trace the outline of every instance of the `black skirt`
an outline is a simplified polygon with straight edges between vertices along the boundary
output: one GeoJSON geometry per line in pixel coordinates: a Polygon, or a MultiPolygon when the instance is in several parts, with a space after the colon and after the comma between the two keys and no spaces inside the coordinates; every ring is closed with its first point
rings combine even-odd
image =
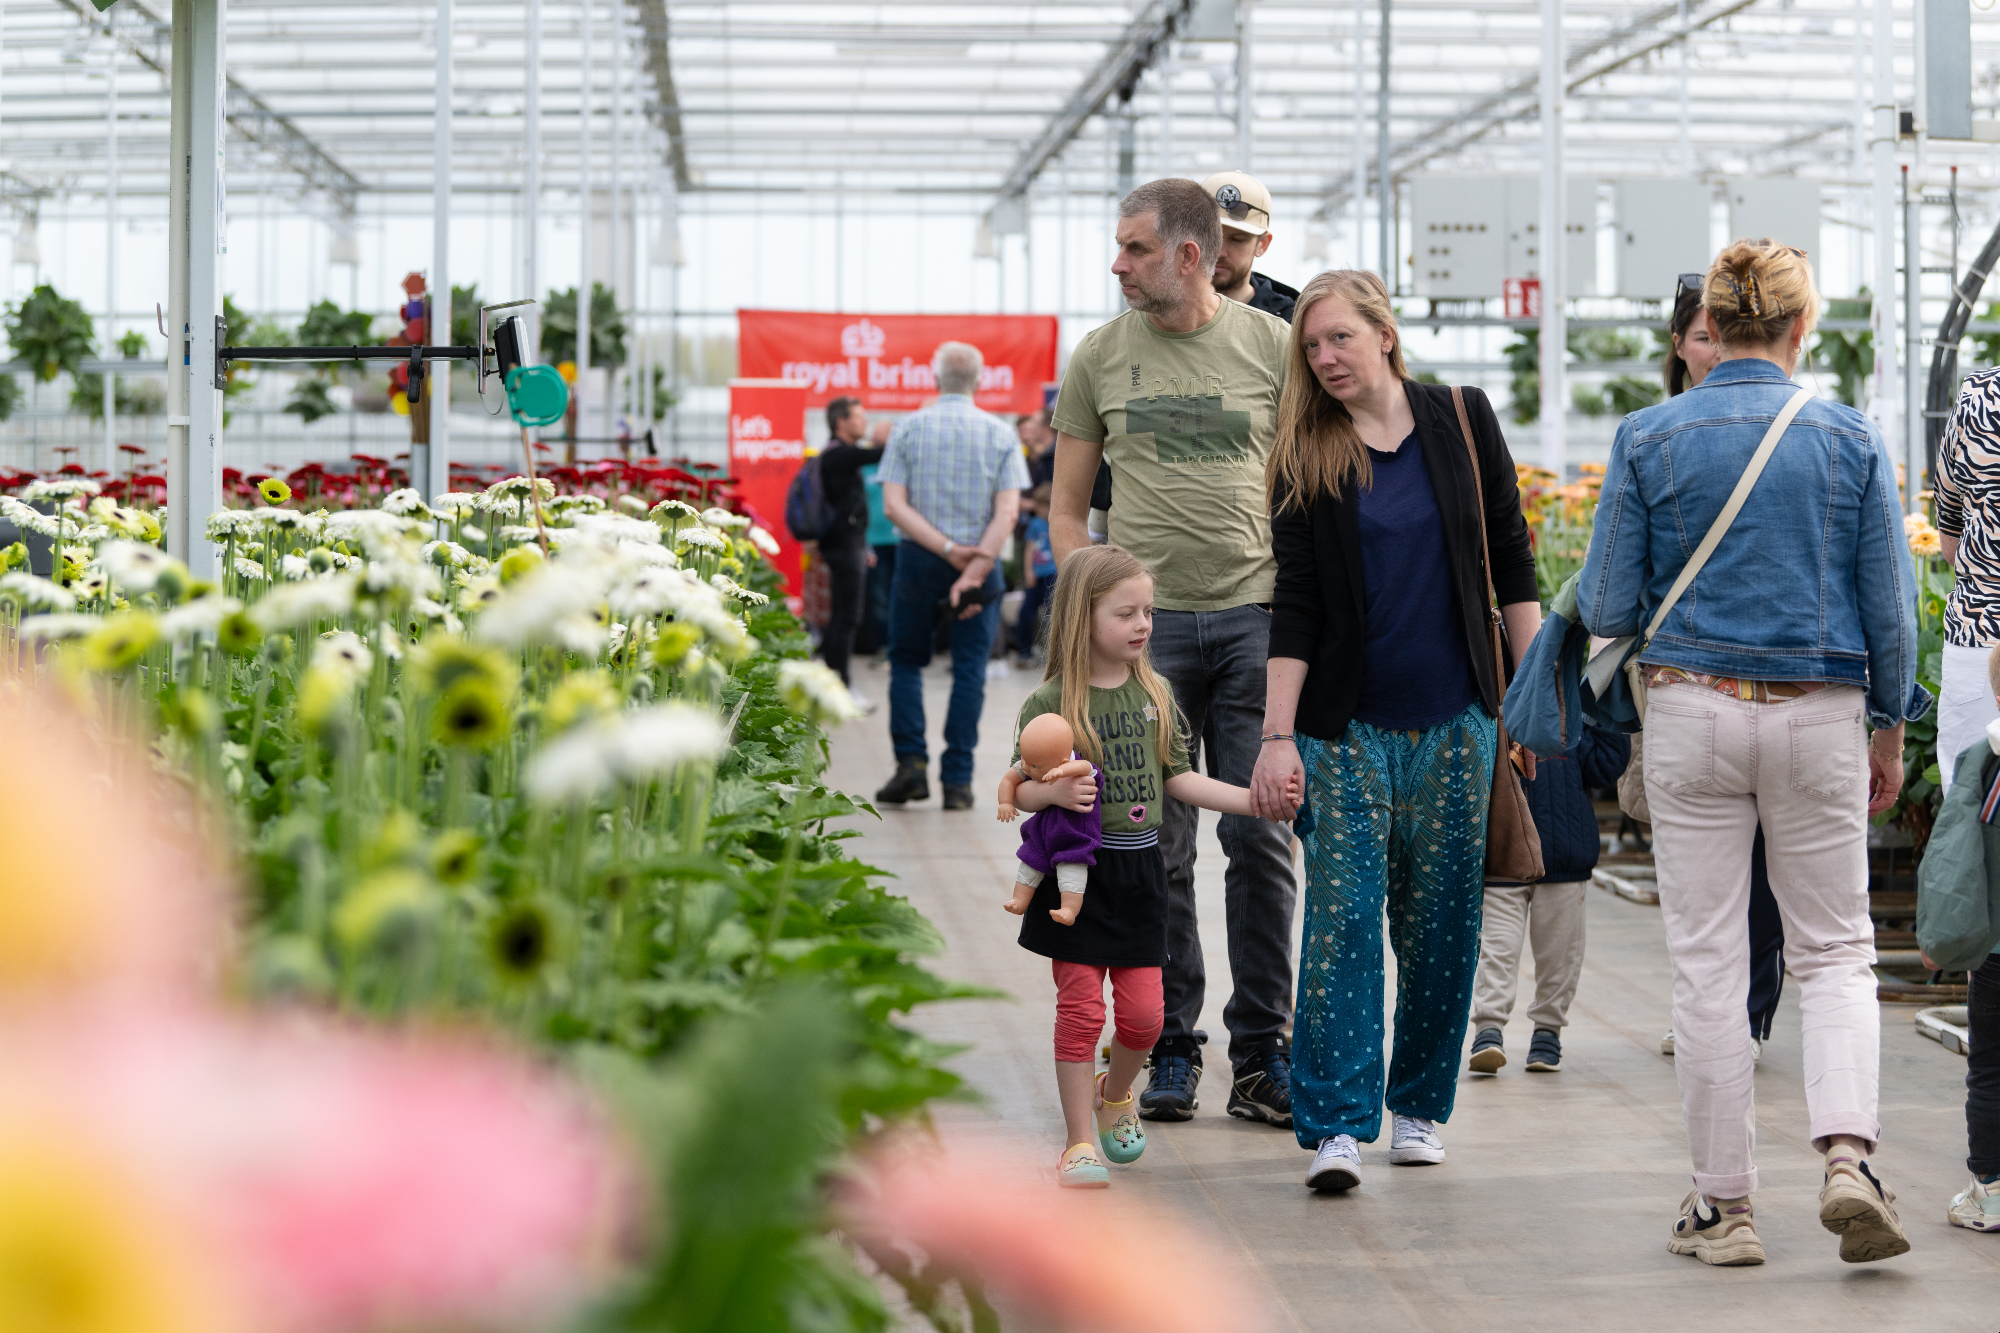
{"type": "Polygon", "coordinates": [[[1023,918],[1018,941],[1023,948],[1052,959],[1099,967],[1163,967],[1167,961],[1167,884],[1160,847],[1156,844],[1127,850],[1107,845],[1098,851],[1075,924],[1064,926],[1048,914],[1062,906],[1055,873],[1045,876],[1023,918]]]}

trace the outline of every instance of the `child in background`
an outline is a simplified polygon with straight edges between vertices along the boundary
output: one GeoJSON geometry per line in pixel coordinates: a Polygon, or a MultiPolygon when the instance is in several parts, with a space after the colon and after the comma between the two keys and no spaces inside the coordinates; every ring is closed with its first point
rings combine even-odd
{"type": "MultiPolygon", "coordinates": [[[[1970,971],[1967,1004],[1968,1048],[1965,1105],[1971,1182],[1947,1204],[1946,1219],[1952,1225],[1984,1232],[2000,1232],[2000,952],[1992,953],[1970,971]]],[[[1959,887],[1977,894],[1982,888],[1989,903],[2000,868],[1987,854],[1988,835],[2000,817],[2000,765],[1992,757],[2000,753],[2000,719],[1988,724],[1985,735],[1957,755],[1953,778],[1918,871],[1919,934],[1926,934],[1924,898],[1941,892],[1956,873],[1963,872],[1969,881],[1959,887]]],[[[2000,703],[2000,649],[1988,656],[1988,689],[2000,703]]],[[[1946,958],[1946,966],[1960,965],[1971,960],[1946,958]]],[[[1921,956],[1926,967],[1936,967],[1927,953],[1921,956]]],[[[1986,945],[1983,938],[1972,949],[1986,945]]]]}
{"type": "Polygon", "coordinates": [[[1249,791],[1189,771],[1178,711],[1169,686],[1150,666],[1146,649],[1152,630],[1153,578],[1145,566],[1121,548],[1106,545],[1076,551],[1065,565],[1051,612],[1046,680],[1023,704],[1016,733],[1042,714],[1057,713],[1068,723],[1079,754],[1097,766],[1102,782],[1085,773],[1047,783],[1024,779],[1013,791],[1013,804],[1026,813],[1057,806],[1078,812],[1099,804],[1103,843],[1087,876],[1086,909],[1068,926],[1051,916],[1061,905],[1055,876],[1044,877],[1022,919],[1021,947],[1050,958],[1057,992],[1056,1071],[1068,1146],[1058,1165],[1057,1182],[1065,1188],[1104,1188],[1110,1179],[1099,1153],[1120,1164],[1137,1160],[1146,1145],[1131,1085],[1164,1024],[1161,968],[1166,960],[1167,889],[1158,839],[1164,796],[1223,813],[1252,814],[1249,791]],[[1107,1073],[1095,1075],[1097,1046],[1105,1025],[1104,985],[1108,974],[1114,999],[1116,1032],[1107,1073]]]}
{"type": "Polygon", "coordinates": [[[1021,500],[1022,517],[1024,595],[1015,629],[1015,645],[1018,667],[1032,667],[1042,609],[1049,604],[1057,573],[1048,516],[1052,488],[1046,483],[1037,487],[1021,500]]]}
{"type": "Polygon", "coordinates": [[[1611,787],[1626,768],[1632,751],[1629,737],[1586,724],[1578,745],[1561,755],[1538,759],[1537,776],[1521,780],[1541,843],[1545,876],[1534,884],[1486,883],[1479,962],[1475,976],[1471,1025],[1476,1032],[1468,1063],[1473,1074],[1494,1074],[1507,1063],[1501,1032],[1514,1007],[1523,937],[1532,943],[1537,988],[1528,1016],[1533,1030],[1526,1064],[1530,1072],[1555,1072],[1561,1061],[1560,1033],[1579,981],[1585,941],[1585,890],[1602,849],[1590,790],[1611,787]]]}

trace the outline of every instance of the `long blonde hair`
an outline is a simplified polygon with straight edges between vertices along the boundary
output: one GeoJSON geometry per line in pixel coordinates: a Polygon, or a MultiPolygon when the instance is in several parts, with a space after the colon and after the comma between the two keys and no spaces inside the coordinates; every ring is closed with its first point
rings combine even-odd
{"type": "Polygon", "coordinates": [[[1346,406],[1321,385],[1309,362],[1303,344],[1305,321],[1313,306],[1332,295],[1344,299],[1369,326],[1395,335],[1386,359],[1398,382],[1409,379],[1397,322],[1386,287],[1375,273],[1357,270],[1337,270],[1320,273],[1298,295],[1293,314],[1286,375],[1279,406],[1275,438],[1266,466],[1267,502],[1277,511],[1307,508],[1321,493],[1338,497],[1343,483],[1350,477],[1365,488],[1373,481],[1368,455],[1346,406]]]}
{"type": "MultiPolygon", "coordinates": [[[[1061,681],[1060,714],[1070,725],[1079,755],[1100,763],[1102,751],[1089,711],[1093,616],[1099,604],[1116,586],[1134,577],[1154,578],[1146,565],[1121,547],[1099,544],[1070,553],[1061,566],[1051,607],[1045,680],[1061,681]]],[[[1170,687],[1151,666],[1149,656],[1143,653],[1132,665],[1133,674],[1159,717],[1158,754],[1163,767],[1171,762],[1171,737],[1181,723],[1170,687]]]]}

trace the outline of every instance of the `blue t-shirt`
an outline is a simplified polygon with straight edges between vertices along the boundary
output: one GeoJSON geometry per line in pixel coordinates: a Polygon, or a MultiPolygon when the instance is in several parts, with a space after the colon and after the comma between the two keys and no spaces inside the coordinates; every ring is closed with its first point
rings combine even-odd
{"type": "Polygon", "coordinates": [[[1367,632],[1361,693],[1353,714],[1356,720],[1382,728],[1412,730],[1438,725],[1459,714],[1479,696],[1453,593],[1440,513],[1418,436],[1413,431],[1393,454],[1370,449],[1373,481],[1358,496],[1367,632]]]}
{"type": "Polygon", "coordinates": [[[1027,519],[1025,526],[1025,537],[1031,557],[1031,568],[1037,580],[1045,580],[1054,576],[1057,567],[1053,551],[1049,524],[1046,518],[1038,515],[1027,519]]]}
{"type": "Polygon", "coordinates": [[[882,487],[877,478],[879,465],[871,464],[861,469],[859,474],[863,482],[869,517],[865,540],[869,546],[895,546],[901,538],[899,531],[885,518],[882,501],[882,487]]]}

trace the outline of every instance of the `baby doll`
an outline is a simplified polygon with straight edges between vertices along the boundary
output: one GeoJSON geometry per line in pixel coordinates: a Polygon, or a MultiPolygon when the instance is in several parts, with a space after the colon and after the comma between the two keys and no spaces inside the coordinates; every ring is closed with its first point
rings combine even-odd
{"type": "MultiPolygon", "coordinates": [[[[1013,896],[1004,906],[1011,914],[1025,914],[1037,888],[1052,869],[1056,875],[1062,906],[1049,914],[1063,925],[1075,924],[1091,865],[1102,842],[1101,816],[1094,805],[1082,812],[1052,805],[1029,817],[1023,827],[1019,866],[1013,896]]],[[[1024,779],[1047,783],[1087,774],[1098,776],[1096,766],[1074,754],[1074,737],[1068,722],[1058,713],[1044,713],[1028,721],[1019,738],[1020,760],[1004,774],[999,787],[999,820],[1010,823],[1018,813],[1012,799],[1024,779]]]]}

